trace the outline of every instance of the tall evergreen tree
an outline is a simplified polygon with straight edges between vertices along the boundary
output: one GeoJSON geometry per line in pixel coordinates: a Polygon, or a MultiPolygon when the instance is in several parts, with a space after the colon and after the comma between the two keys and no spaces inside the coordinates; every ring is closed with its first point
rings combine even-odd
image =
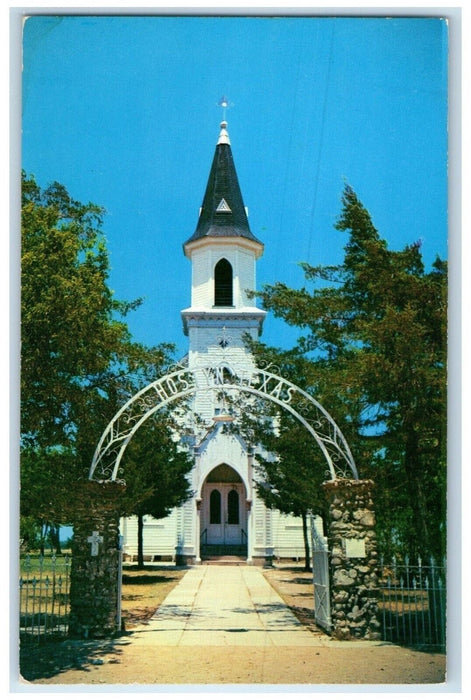
{"type": "Polygon", "coordinates": [[[263,445],[264,452],[259,451],[256,458],[255,469],[257,477],[256,488],[258,493],[269,508],[275,508],[283,513],[301,518],[303,530],[305,569],[310,571],[310,539],[308,523],[310,514],[325,516],[325,503],[321,486],[326,477],[326,465],[324,456],[317,447],[314,441],[303,426],[289,414],[280,412],[274,425],[275,429],[270,429],[266,425],[264,434],[260,434],[260,445],[263,445]]]}
{"type": "Polygon", "coordinates": [[[148,420],[137,432],[126,451],[123,462],[123,471],[127,485],[124,508],[126,515],[136,515],[138,519],[138,567],[144,567],[143,530],[145,516],[151,516],[156,519],[160,519],[168,515],[174,507],[181,505],[193,495],[187,476],[193,465],[193,461],[187,449],[180,443],[176,425],[172,432],[169,428],[173,422],[171,416],[159,412],[148,420]]]}
{"type": "Polygon", "coordinates": [[[297,350],[308,357],[318,372],[323,371],[338,398],[333,407],[343,406],[348,435],[355,433],[356,455],[361,475],[375,479],[380,539],[385,550],[409,549],[410,553],[444,555],[446,538],[446,351],[447,286],[446,263],[437,258],[430,271],[425,271],[419,241],[400,251],[391,251],[375,229],[370,216],[350,186],[343,193],[343,208],[336,227],[349,235],[343,265],[315,267],[303,264],[308,286],[295,291],[280,283],[266,286],[260,294],[264,307],[302,331],[297,350]]]}

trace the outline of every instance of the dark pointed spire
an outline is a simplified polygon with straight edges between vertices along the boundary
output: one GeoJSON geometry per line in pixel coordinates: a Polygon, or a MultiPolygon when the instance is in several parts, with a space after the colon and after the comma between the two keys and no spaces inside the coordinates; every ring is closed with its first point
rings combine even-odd
{"type": "Polygon", "coordinates": [[[234,163],[227,128],[227,122],[223,121],[220,126],[221,128],[203,201],[196,229],[193,235],[187,240],[185,244],[207,237],[242,237],[260,243],[250,230],[234,163]]]}

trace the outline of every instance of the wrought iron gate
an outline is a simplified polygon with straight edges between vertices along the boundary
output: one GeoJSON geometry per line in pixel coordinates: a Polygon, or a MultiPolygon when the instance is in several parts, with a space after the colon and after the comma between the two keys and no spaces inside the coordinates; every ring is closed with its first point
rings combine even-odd
{"type": "Polygon", "coordinates": [[[391,564],[386,565],[381,557],[378,594],[379,610],[381,615],[383,639],[390,642],[425,648],[437,648],[444,653],[446,646],[446,562],[440,567],[432,557],[425,565],[419,557],[413,565],[407,555],[402,562],[393,557],[391,564]]]}
{"type": "Polygon", "coordinates": [[[69,603],[71,558],[67,555],[32,555],[28,554],[20,560],[20,584],[19,605],[20,619],[19,626],[20,634],[30,635],[36,637],[52,634],[61,635],[67,634],[69,619],[69,603]]]}
{"type": "Polygon", "coordinates": [[[324,535],[322,519],[318,516],[311,516],[311,529],[312,559],[314,594],[314,611],[316,624],[329,633],[331,629],[330,592],[328,548],[327,539],[324,535]]]}

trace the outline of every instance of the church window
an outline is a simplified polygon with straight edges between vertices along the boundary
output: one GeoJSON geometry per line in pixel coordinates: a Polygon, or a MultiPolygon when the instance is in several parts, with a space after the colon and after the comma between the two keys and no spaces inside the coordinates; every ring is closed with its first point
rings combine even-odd
{"type": "Polygon", "coordinates": [[[221,524],[221,493],[216,489],[212,489],[210,496],[210,524],[221,524]]]}
{"type": "Polygon", "coordinates": [[[214,306],[233,306],[233,272],[231,264],[224,257],[216,264],[214,276],[215,296],[214,306]]]}
{"type": "Polygon", "coordinates": [[[239,524],[239,496],[238,492],[234,488],[228,493],[227,502],[228,524],[233,525],[239,524]]]}

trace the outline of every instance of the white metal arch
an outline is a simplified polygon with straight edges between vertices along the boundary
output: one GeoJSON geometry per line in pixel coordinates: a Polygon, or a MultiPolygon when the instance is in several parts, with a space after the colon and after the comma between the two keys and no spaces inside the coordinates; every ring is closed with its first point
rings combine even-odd
{"type": "Polygon", "coordinates": [[[293,415],[308,431],[314,439],[325,457],[332,481],[338,478],[358,478],[356,466],[348,444],[340,429],[327,411],[311,395],[281,376],[270,371],[270,364],[265,368],[254,366],[250,368],[233,366],[225,360],[219,364],[193,367],[182,367],[170,372],[137,392],[116,414],[105,429],[96,448],[88,478],[112,481],[117,480],[121,461],[128,444],[141,425],[159,410],[180,399],[204,391],[219,392],[226,389],[260,397],[276,404],[293,415]]]}

